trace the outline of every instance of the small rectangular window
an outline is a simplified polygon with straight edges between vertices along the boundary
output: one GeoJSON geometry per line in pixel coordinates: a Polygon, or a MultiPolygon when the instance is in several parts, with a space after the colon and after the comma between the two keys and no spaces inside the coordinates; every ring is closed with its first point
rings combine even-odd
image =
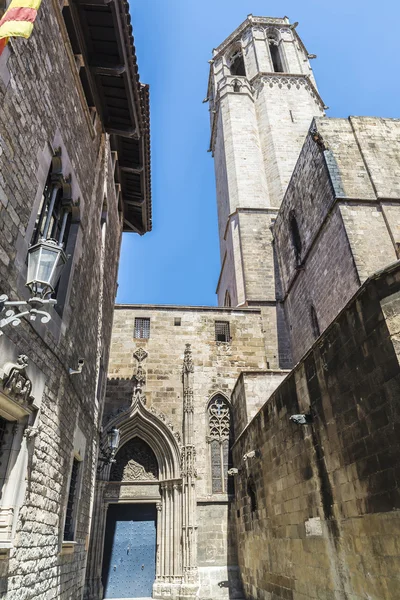
{"type": "Polygon", "coordinates": [[[78,485],[80,466],[80,462],[74,457],[69,490],[64,531],[64,541],[74,541],[75,533],[75,527],[77,511],[78,495],[78,485]]]}
{"type": "Polygon", "coordinates": [[[174,326],[181,326],[181,318],[175,318],[174,321],[174,326]]]}
{"type": "Polygon", "coordinates": [[[149,339],[150,335],[150,318],[135,318],[134,338],[141,339],[149,339]]]}
{"type": "Polygon", "coordinates": [[[216,321],[215,324],[215,340],[221,342],[230,342],[230,333],[229,322],[221,321],[216,321]]]}

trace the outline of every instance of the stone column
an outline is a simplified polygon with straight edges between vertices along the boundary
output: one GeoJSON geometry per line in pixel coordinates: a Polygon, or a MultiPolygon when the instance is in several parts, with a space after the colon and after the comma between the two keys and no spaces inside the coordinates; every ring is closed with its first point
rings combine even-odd
{"type": "Polygon", "coordinates": [[[196,487],[197,472],[196,467],[196,449],[194,444],[193,427],[193,414],[194,410],[193,399],[193,377],[194,369],[190,344],[186,344],[182,372],[184,405],[183,416],[183,437],[182,460],[182,529],[183,561],[183,583],[181,596],[182,600],[195,597],[199,586],[197,564],[197,525],[196,514],[197,510],[196,487]]]}
{"type": "Polygon", "coordinates": [[[97,481],[96,484],[94,506],[92,522],[92,527],[87,567],[84,600],[101,600],[103,597],[103,588],[101,579],[103,558],[105,529],[106,525],[107,507],[104,502],[104,494],[106,485],[106,481],[97,481]]]}

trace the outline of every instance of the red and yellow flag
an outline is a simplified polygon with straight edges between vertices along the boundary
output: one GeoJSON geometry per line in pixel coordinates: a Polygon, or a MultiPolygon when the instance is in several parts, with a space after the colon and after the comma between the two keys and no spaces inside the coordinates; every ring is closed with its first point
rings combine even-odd
{"type": "Polygon", "coordinates": [[[42,0],[12,0],[12,1],[7,10],[0,21],[0,55],[8,42],[8,37],[20,37],[29,38],[33,29],[33,24],[36,18],[38,10],[42,0]]]}

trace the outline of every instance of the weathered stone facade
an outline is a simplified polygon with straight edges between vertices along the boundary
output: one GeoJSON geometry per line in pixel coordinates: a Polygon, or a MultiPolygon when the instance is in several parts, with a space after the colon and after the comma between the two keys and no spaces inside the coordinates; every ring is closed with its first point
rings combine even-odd
{"type": "MultiPolygon", "coordinates": [[[[237,565],[237,552],[228,489],[213,491],[212,461],[210,451],[210,402],[217,397],[229,398],[238,376],[243,369],[265,370],[266,366],[261,313],[260,309],[238,309],[203,307],[165,307],[121,305],[115,309],[111,356],[104,414],[104,430],[115,424],[122,430],[134,428],[134,434],[146,440],[151,434],[153,447],[170,438],[175,441],[178,453],[183,459],[187,447],[188,413],[193,420],[190,445],[195,448],[195,481],[193,485],[197,499],[190,507],[191,518],[195,521],[197,541],[196,545],[197,561],[194,557],[188,567],[194,569],[193,589],[188,598],[199,592],[201,598],[242,598],[237,565]],[[190,388],[188,393],[181,375],[188,343],[191,349],[190,388]],[[135,322],[139,319],[149,319],[149,338],[135,339],[135,322]],[[216,340],[215,322],[229,323],[230,340],[225,342],[216,340]],[[150,418],[158,423],[153,432],[147,429],[146,421],[150,418]],[[140,390],[138,395],[138,364],[143,365],[140,390]],[[137,396],[142,397],[142,403],[138,409],[137,396]],[[137,355],[145,357],[139,364],[137,355]]],[[[184,547],[180,537],[173,546],[164,549],[161,540],[157,552],[168,560],[165,570],[158,570],[153,592],[155,598],[162,598],[170,594],[175,598],[185,598],[184,547]],[[177,564],[169,564],[169,560],[177,560],[177,564]]],[[[100,579],[105,523],[104,519],[97,528],[98,536],[97,565],[93,565],[93,571],[100,579]]],[[[175,484],[180,489],[184,488],[185,470],[181,468],[172,482],[171,475],[160,476],[162,486],[175,484]]],[[[173,508],[173,522],[179,521],[181,511],[185,512],[185,498],[178,493],[173,508]]],[[[134,500],[142,491],[142,485],[139,479],[131,492],[123,501],[134,500]]],[[[115,483],[99,483],[103,490],[98,500],[100,507],[107,499],[107,487],[115,483]]],[[[158,535],[168,543],[171,534],[164,531],[161,518],[158,523],[158,535]]],[[[165,497],[161,494],[161,514],[166,510],[165,497]]],[[[280,379],[282,375],[269,371],[270,377],[280,379]]]]}
{"type": "MultiPolygon", "coordinates": [[[[124,182],[114,183],[118,177],[117,134],[111,134],[104,118],[103,106],[95,100],[92,107],[85,81],[95,90],[94,76],[84,51],[79,52],[71,35],[71,27],[61,3],[49,1],[42,2],[32,38],[11,40],[0,58],[0,293],[13,300],[26,300],[27,254],[32,241],[46,189],[63,189],[62,211],[66,218],[68,260],[57,289],[57,304],[48,323],[21,318],[21,322],[4,324],[8,307],[0,313],[0,419],[1,423],[0,510],[0,596],[7,600],[81,599],[83,591],[97,461],[99,428],[104,394],[104,371],[107,367],[121,235],[130,213],[124,205],[127,190],[124,182]],[[79,359],[85,360],[80,373],[78,367],[79,359]],[[68,203],[72,214],[63,211],[68,203]]],[[[136,77],[129,75],[132,88],[137,96],[138,141],[148,134],[144,92],[136,77]]],[[[130,69],[136,66],[133,52],[125,58],[130,69]]],[[[110,17],[108,24],[115,36],[119,36],[110,17]]],[[[128,23],[120,21],[128,37],[128,23]]],[[[144,202],[150,208],[148,195],[144,202]]]]}
{"type": "Polygon", "coordinates": [[[160,471],[157,487],[151,478],[146,491],[142,481],[114,484],[107,472],[99,479],[95,506],[97,539],[91,571],[96,592],[89,600],[99,600],[106,508],[111,503],[158,502],[157,563],[153,597],[179,600],[231,598],[254,600],[398,600],[399,558],[398,410],[395,403],[399,385],[398,336],[400,280],[399,263],[399,120],[355,117],[344,119],[326,119],[309,63],[311,56],[288,19],[250,17],[212,53],[208,91],[211,122],[211,149],[215,162],[221,260],[221,272],[217,289],[219,307],[116,306],[103,428],[118,426],[123,435],[122,456],[131,438],[144,440],[156,454],[160,471]]]}
{"type": "MultiPolygon", "coordinates": [[[[235,478],[236,518],[240,567],[247,599],[291,598],[301,600],[339,598],[393,600],[398,596],[400,555],[399,548],[400,482],[397,474],[400,418],[398,399],[400,376],[398,353],[400,270],[397,264],[368,280],[241,433],[234,446],[234,463],[240,471],[235,478]],[[290,421],[289,416],[308,412],[313,420],[310,424],[300,425],[290,421]],[[249,480],[254,481],[255,503],[253,507],[248,489],[249,480]],[[257,449],[261,456],[243,461],[243,455],[257,449]]],[[[232,395],[234,414],[241,413],[254,392],[251,374],[243,373],[232,395]]],[[[265,376],[257,376],[259,389],[266,387],[265,376]]]]}

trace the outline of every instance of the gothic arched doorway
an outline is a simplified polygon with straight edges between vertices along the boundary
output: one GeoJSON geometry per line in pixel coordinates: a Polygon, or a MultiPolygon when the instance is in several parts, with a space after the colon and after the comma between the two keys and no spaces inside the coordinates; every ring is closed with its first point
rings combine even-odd
{"type": "Polygon", "coordinates": [[[105,431],[115,426],[120,430],[121,440],[115,463],[104,467],[98,474],[95,499],[85,598],[89,600],[100,600],[104,598],[133,598],[174,596],[182,581],[182,482],[180,464],[180,437],[158,415],[152,408],[148,409],[139,400],[130,409],[105,423],[105,431]],[[132,544],[132,539],[141,542],[147,537],[146,548],[132,544]],[[140,582],[147,586],[146,594],[137,587],[140,582]]]}
{"type": "Polygon", "coordinates": [[[156,575],[156,542],[157,512],[154,497],[158,492],[157,488],[159,475],[158,463],[155,455],[148,443],[138,437],[134,437],[124,444],[117,454],[115,463],[111,466],[110,481],[123,485],[140,484],[142,496],[154,501],[119,504],[110,504],[107,513],[103,559],[102,578],[104,597],[108,599],[125,597],[136,598],[151,597],[156,575]]]}

